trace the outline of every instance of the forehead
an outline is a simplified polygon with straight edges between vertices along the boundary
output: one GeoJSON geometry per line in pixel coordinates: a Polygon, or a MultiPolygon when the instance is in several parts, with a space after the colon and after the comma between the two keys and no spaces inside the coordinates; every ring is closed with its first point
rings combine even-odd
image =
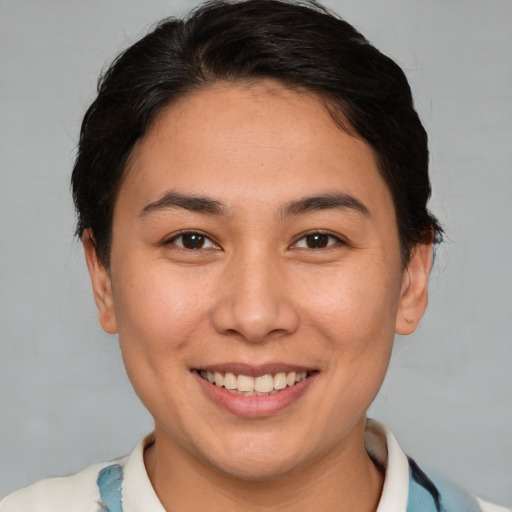
{"type": "Polygon", "coordinates": [[[122,189],[129,188],[138,195],[141,202],[153,201],[166,190],[177,189],[181,192],[208,194],[228,204],[246,205],[249,191],[251,200],[270,206],[294,197],[329,192],[333,189],[338,189],[372,203],[377,196],[384,196],[389,206],[393,209],[389,192],[378,170],[373,152],[367,143],[341,129],[335,122],[323,102],[313,94],[288,89],[276,83],[267,81],[249,85],[219,83],[209,88],[188,95],[159,114],[148,132],[133,151],[127,170],[127,177],[122,189]]]}

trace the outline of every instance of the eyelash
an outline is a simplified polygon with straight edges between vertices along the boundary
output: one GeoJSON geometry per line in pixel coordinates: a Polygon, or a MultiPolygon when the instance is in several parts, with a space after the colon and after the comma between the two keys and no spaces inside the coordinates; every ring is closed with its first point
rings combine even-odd
{"type": "MultiPolygon", "coordinates": [[[[192,251],[210,249],[219,249],[220,247],[211,237],[200,231],[184,231],[175,235],[163,243],[166,245],[172,244],[185,251],[192,251]],[[210,244],[207,248],[202,245],[197,247],[186,247],[182,240],[186,236],[194,237],[195,236],[199,238],[198,243],[205,242],[210,244]],[[179,244],[177,242],[181,238],[183,243],[179,244]]],[[[295,249],[318,250],[326,250],[334,246],[341,245],[346,245],[346,242],[339,237],[329,232],[320,230],[305,233],[298,237],[291,247],[295,249]],[[306,244],[310,241],[314,241],[314,237],[327,237],[326,244],[327,245],[318,247],[299,246],[299,244],[302,240],[306,244]],[[312,239],[308,240],[309,236],[312,239]]]]}
{"type": "Polygon", "coordinates": [[[219,249],[218,244],[211,239],[211,237],[199,231],[184,231],[175,235],[169,239],[164,242],[164,245],[176,245],[179,249],[187,251],[192,251],[210,249],[219,249]],[[192,247],[187,247],[183,244],[183,238],[187,235],[191,237],[196,236],[204,241],[210,244],[208,247],[202,247],[204,246],[194,248],[192,247]],[[177,241],[181,238],[182,239],[182,243],[178,245],[177,241]]]}
{"type": "Polygon", "coordinates": [[[326,231],[320,230],[316,230],[303,234],[296,240],[292,246],[293,248],[315,250],[327,250],[335,246],[342,245],[346,245],[346,242],[338,236],[326,231]],[[323,247],[315,247],[317,248],[309,247],[298,247],[299,242],[304,241],[305,244],[307,244],[307,239],[310,237],[314,237],[316,236],[327,237],[327,244],[323,247]],[[330,238],[331,241],[335,241],[332,243],[328,242],[330,238]]]}

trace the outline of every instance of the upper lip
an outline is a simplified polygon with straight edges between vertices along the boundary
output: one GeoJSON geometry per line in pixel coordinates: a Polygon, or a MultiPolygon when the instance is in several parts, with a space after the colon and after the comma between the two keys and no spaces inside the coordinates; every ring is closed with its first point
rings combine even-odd
{"type": "Polygon", "coordinates": [[[315,369],[307,366],[279,362],[257,365],[253,365],[237,362],[224,362],[226,363],[210,364],[193,368],[193,370],[226,373],[232,373],[238,375],[245,375],[253,377],[257,377],[268,374],[287,373],[295,371],[296,372],[310,372],[315,371],[315,369]]]}

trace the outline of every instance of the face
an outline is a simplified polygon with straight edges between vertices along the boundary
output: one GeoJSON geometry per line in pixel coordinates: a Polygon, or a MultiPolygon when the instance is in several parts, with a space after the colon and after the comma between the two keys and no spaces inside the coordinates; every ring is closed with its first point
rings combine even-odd
{"type": "Polygon", "coordinates": [[[267,82],[249,86],[220,84],[194,94],[163,111],[133,153],[114,210],[111,266],[108,272],[98,261],[91,243],[85,246],[101,322],[106,332],[118,332],[124,361],[133,386],[155,421],[157,445],[189,456],[226,474],[253,479],[274,478],[312,465],[329,457],[343,456],[361,447],[366,411],[381,385],[389,360],[395,332],[411,333],[425,308],[430,248],[415,250],[407,269],[402,268],[393,202],[368,145],[338,128],[318,98],[267,82]]]}

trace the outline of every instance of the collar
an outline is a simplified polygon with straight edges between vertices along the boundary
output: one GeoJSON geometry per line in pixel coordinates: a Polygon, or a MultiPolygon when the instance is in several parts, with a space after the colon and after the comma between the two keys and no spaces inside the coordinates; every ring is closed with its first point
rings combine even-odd
{"type": "Polygon", "coordinates": [[[365,437],[365,448],[369,455],[379,467],[383,468],[385,475],[384,485],[380,501],[376,512],[406,512],[407,508],[409,488],[409,465],[407,457],[400,448],[396,439],[389,429],[380,423],[372,419],[368,419],[366,424],[365,437]]]}
{"type": "MultiPolygon", "coordinates": [[[[385,479],[381,498],[376,512],[406,512],[408,499],[409,477],[409,464],[406,456],[401,450],[393,434],[382,424],[374,420],[367,419],[365,435],[365,447],[372,460],[385,471],[385,479]]],[[[144,437],[137,445],[124,464],[123,501],[123,509],[127,512],[165,512],[152,486],[145,468],[143,457],[144,449],[154,441],[154,434],[152,433],[144,437]]]]}
{"type": "Polygon", "coordinates": [[[146,470],[143,457],[144,451],[146,447],[154,442],[154,433],[150,433],[141,440],[129,456],[124,467],[123,498],[123,508],[125,512],[166,512],[159,500],[153,488],[146,470]]]}

